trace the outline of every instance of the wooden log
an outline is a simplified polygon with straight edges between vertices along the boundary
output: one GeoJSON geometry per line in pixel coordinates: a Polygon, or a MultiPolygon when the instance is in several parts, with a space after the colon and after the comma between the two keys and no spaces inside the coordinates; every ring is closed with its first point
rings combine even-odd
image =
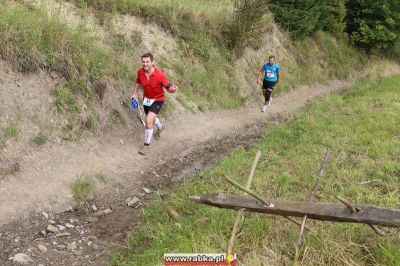
{"type": "Polygon", "coordinates": [[[270,205],[266,206],[258,200],[251,197],[247,197],[220,193],[214,193],[198,196],[190,196],[191,200],[220,208],[233,209],[245,209],[245,211],[264,213],[283,216],[293,216],[302,217],[307,214],[307,218],[325,221],[342,222],[351,222],[358,223],[373,224],[390,227],[400,227],[400,210],[396,209],[382,208],[364,205],[355,205],[355,208],[360,209],[358,213],[353,213],[345,206],[336,204],[328,203],[307,202],[293,201],[269,200],[270,205]]]}

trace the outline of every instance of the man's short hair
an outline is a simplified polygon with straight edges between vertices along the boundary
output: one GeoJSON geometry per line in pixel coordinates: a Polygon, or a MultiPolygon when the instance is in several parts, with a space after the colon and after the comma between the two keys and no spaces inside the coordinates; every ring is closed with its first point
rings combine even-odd
{"type": "Polygon", "coordinates": [[[271,58],[275,59],[275,55],[269,55],[269,59],[273,59],[271,58]]]}
{"type": "Polygon", "coordinates": [[[151,53],[146,53],[142,55],[141,58],[141,59],[146,58],[150,58],[151,61],[153,61],[153,54],[151,53]]]}

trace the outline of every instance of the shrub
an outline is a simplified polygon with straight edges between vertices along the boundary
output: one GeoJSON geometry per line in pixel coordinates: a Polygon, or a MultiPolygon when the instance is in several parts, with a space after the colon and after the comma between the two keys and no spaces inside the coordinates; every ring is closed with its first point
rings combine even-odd
{"type": "Polygon", "coordinates": [[[367,0],[354,0],[347,2],[347,14],[346,18],[347,28],[347,32],[351,35],[351,39],[354,44],[367,50],[367,51],[376,50],[394,49],[395,43],[399,40],[400,30],[400,6],[397,0],[377,0],[373,1],[367,0]]]}

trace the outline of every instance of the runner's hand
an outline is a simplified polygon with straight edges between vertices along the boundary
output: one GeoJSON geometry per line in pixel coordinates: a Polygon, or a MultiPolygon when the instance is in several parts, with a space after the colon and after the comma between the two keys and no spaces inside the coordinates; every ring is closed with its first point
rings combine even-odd
{"type": "Polygon", "coordinates": [[[174,93],[178,90],[178,86],[174,85],[172,85],[169,90],[170,93],[174,93]]]}

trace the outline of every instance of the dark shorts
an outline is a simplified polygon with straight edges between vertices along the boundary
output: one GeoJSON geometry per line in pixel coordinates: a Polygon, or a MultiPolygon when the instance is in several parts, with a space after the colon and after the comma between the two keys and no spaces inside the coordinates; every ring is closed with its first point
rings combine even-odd
{"type": "Polygon", "coordinates": [[[144,110],[146,115],[149,113],[147,112],[152,112],[158,115],[163,105],[164,101],[156,101],[150,106],[144,106],[144,110]]]}
{"type": "Polygon", "coordinates": [[[265,89],[269,89],[273,90],[274,86],[275,86],[276,82],[271,81],[263,80],[263,87],[261,88],[265,89]]]}

